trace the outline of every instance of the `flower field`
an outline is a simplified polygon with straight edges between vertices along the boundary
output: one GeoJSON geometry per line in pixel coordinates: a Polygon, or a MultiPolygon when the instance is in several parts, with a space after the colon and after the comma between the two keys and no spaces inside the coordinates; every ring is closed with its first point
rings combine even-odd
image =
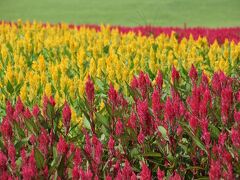
{"type": "Polygon", "coordinates": [[[147,27],[128,28],[124,27],[96,26],[76,26],[64,24],[43,24],[36,22],[31,23],[18,21],[17,23],[0,23],[0,170],[0,179],[132,179],[231,179],[240,179],[240,166],[239,162],[240,150],[240,28],[212,29],[195,28],[191,29],[147,27]]]}

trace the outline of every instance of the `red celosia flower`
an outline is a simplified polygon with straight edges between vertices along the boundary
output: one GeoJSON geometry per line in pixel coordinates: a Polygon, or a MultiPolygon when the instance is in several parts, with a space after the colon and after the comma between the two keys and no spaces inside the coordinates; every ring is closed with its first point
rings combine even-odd
{"type": "Polygon", "coordinates": [[[49,142],[50,141],[49,136],[47,132],[43,127],[41,130],[41,134],[40,134],[38,139],[39,143],[39,148],[44,155],[46,156],[48,152],[48,148],[49,142]]]}
{"type": "Polygon", "coordinates": [[[26,152],[24,148],[22,148],[20,152],[20,153],[22,160],[23,164],[27,163],[27,161],[26,152]]]}
{"type": "Polygon", "coordinates": [[[204,73],[203,71],[202,73],[202,77],[201,82],[204,86],[208,86],[209,81],[208,78],[204,73]]]}
{"type": "Polygon", "coordinates": [[[171,175],[169,179],[172,180],[181,180],[181,179],[180,175],[176,172],[174,172],[173,175],[171,175]]]}
{"type": "Polygon", "coordinates": [[[195,69],[194,65],[192,65],[189,73],[189,76],[193,82],[197,81],[198,75],[196,68],[195,69]]]}
{"type": "Polygon", "coordinates": [[[50,99],[45,95],[44,94],[43,101],[43,106],[42,111],[43,109],[43,114],[46,118],[47,114],[48,116],[47,111],[49,107],[47,106],[50,105],[53,107],[55,106],[55,102],[52,96],[51,95],[50,99]]]}
{"type": "Polygon", "coordinates": [[[180,77],[179,73],[173,65],[172,70],[172,75],[171,73],[172,78],[173,83],[174,82],[178,81],[180,77]]]}
{"type": "Polygon", "coordinates": [[[136,116],[134,112],[132,112],[128,120],[128,121],[127,125],[133,129],[137,128],[136,127],[136,116]]]}
{"type": "Polygon", "coordinates": [[[108,142],[108,148],[111,153],[113,153],[114,149],[114,146],[115,142],[112,136],[113,135],[111,135],[108,142]]]}
{"type": "Polygon", "coordinates": [[[115,133],[116,131],[116,135],[121,135],[123,132],[123,124],[120,118],[119,117],[116,124],[115,133]]]}
{"type": "Polygon", "coordinates": [[[240,90],[239,90],[236,95],[236,101],[239,102],[240,102],[240,90]]]}
{"type": "Polygon", "coordinates": [[[16,151],[16,150],[13,144],[11,142],[8,147],[8,156],[11,160],[12,162],[12,160],[15,161],[16,151]]]}
{"type": "Polygon", "coordinates": [[[95,164],[93,165],[96,165],[96,169],[97,167],[101,162],[102,154],[103,150],[102,148],[102,144],[96,136],[97,135],[93,135],[92,142],[92,143],[94,147],[94,158],[95,162],[94,162],[95,164]]]}
{"type": "Polygon", "coordinates": [[[27,179],[30,180],[36,175],[37,171],[36,163],[34,155],[34,150],[32,150],[32,151],[29,158],[27,162],[23,163],[22,167],[22,171],[21,171],[23,178],[23,179],[27,179]]]}
{"type": "Polygon", "coordinates": [[[145,137],[142,131],[143,130],[141,130],[138,136],[138,142],[139,144],[143,144],[144,143],[145,137]]]}
{"type": "Polygon", "coordinates": [[[63,123],[66,129],[66,132],[67,134],[70,127],[71,114],[71,110],[68,104],[66,103],[68,102],[65,102],[64,107],[62,111],[62,113],[63,123]]]}
{"type": "Polygon", "coordinates": [[[151,84],[148,74],[145,74],[141,71],[139,75],[138,84],[138,86],[141,92],[141,96],[142,94],[143,98],[146,98],[147,94],[146,94],[148,89],[151,85],[151,84]]]}
{"type": "Polygon", "coordinates": [[[136,77],[134,76],[131,82],[131,88],[134,89],[138,88],[138,81],[136,77]]]}
{"type": "Polygon", "coordinates": [[[225,142],[227,138],[227,133],[221,132],[219,135],[218,140],[218,144],[222,146],[224,146],[225,142]]]}
{"type": "Polygon", "coordinates": [[[195,131],[196,131],[198,124],[198,120],[195,116],[191,116],[189,120],[190,127],[195,131]]]}
{"type": "Polygon", "coordinates": [[[60,155],[61,153],[61,155],[66,153],[68,148],[68,146],[63,137],[61,136],[60,135],[59,142],[57,144],[57,150],[60,155]]]}
{"type": "Polygon", "coordinates": [[[142,169],[140,173],[140,179],[143,180],[151,180],[151,172],[145,163],[142,163],[141,168],[142,166],[142,169]]]}
{"type": "Polygon", "coordinates": [[[152,94],[152,107],[154,114],[154,115],[158,117],[159,116],[161,112],[160,112],[162,108],[160,100],[160,96],[159,91],[155,88],[152,94]]]}
{"type": "Polygon", "coordinates": [[[92,104],[94,101],[94,97],[95,93],[94,89],[94,85],[89,75],[88,78],[88,79],[85,85],[85,90],[88,102],[88,103],[92,105],[92,104]]]}
{"type": "Polygon", "coordinates": [[[112,177],[109,175],[107,175],[106,178],[106,180],[112,180],[112,177]]]}
{"type": "Polygon", "coordinates": [[[200,121],[200,125],[202,130],[202,132],[204,132],[208,131],[208,120],[205,118],[200,121]]]}
{"type": "Polygon", "coordinates": [[[160,170],[160,168],[158,168],[157,172],[157,176],[158,180],[163,180],[163,179],[165,176],[165,172],[160,170]]]}
{"type": "Polygon", "coordinates": [[[10,101],[7,101],[6,106],[6,116],[10,119],[12,119],[13,118],[14,110],[13,106],[11,105],[10,101]]]}
{"type": "Polygon", "coordinates": [[[233,143],[234,146],[238,148],[240,147],[240,132],[237,130],[233,128],[232,127],[231,134],[231,139],[233,143]]]}
{"type": "Polygon", "coordinates": [[[118,98],[118,94],[116,90],[114,88],[112,84],[110,84],[108,93],[108,97],[109,101],[113,107],[117,106],[118,104],[118,100],[117,102],[118,98]]]}
{"type": "Polygon", "coordinates": [[[156,83],[159,91],[161,91],[162,90],[163,80],[162,74],[159,70],[156,78],[156,83]]]}
{"type": "Polygon", "coordinates": [[[85,144],[86,142],[84,149],[86,152],[87,153],[89,154],[87,155],[90,155],[92,151],[90,139],[89,134],[85,132],[84,135],[85,133],[85,144]]]}
{"type": "Polygon", "coordinates": [[[206,146],[208,149],[210,146],[210,141],[211,141],[210,137],[210,133],[207,131],[205,132],[203,132],[202,139],[203,139],[206,146]]]}
{"type": "Polygon", "coordinates": [[[130,180],[137,180],[137,177],[135,173],[133,171],[133,173],[130,180]]]}
{"type": "Polygon", "coordinates": [[[212,78],[212,87],[215,93],[219,93],[221,90],[221,86],[219,78],[218,73],[214,73],[213,77],[212,78]]]}
{"type": "Polygon", "coordinates": [[[48,177],[49,173],[48,166],[46,165],[43,171],[45,177],[48,177]]]}
{"type": "Polygon", "coordinates": [[[26,119],[28,119],[32,118],[32,115],[29,109],[30,108],[26,108],[23,113],[23,114],[26,119]]]}
{"type": "Polygon", "coordinates": [[[139,100],[137,103],[137,112],[140,119],[140,122],[143,127],[145,124],[145,120],[146,122],[149,118],[148,105],[148,104],[147,100],[141,101],[139,100]]]}
{"type": "Polygon", "coordinates": [[[234,114],[234,119],[240,126],[240,112],[237,112],[235,109],[234,114]]]}
{"type": "Polygon", "coordinates": [[[7,165],[7,158],[5,154],[0,150],[0,170],[6,167],[7,165]]]}
{"type": "Polygon", "coordinates": [[[171,99],[168,97],[167,98],[167,99],[165,103],[165,106],[164,111],[165,109],[164,114],[164,116],[165,120],[169,120],[171,124],[173,122],[175,115],[174,111],[174,107],[173,107],[171,99]]]}
{"type": "Polygon", "coordinates": [[[124,178],[124,179],[128,179],[131,178],[133,171],[132,170],[132,166],[131,168],[130,164],[128,160],[125,160],[124,168],[122,170],[122,174],[124,178]]]}
{"type": "Polygon", "coordinates": [[[210,180],[220,179],[221,177],[221,164],[219,160],[216,161],[212,160],[211,162],[211,166],[209,172],[209,176],[210,180]]]}
{"type": "Polygon", "coordinates": [[[4,117],[0,126],[0,132],[2,133],[3,137],[7,139],[11,139],[13,134],[12,128],[9,122],[7,117],[4,117]]]}
{"type": "Polygon", "coordinates": [[[51,105],[52,106],[54,107],[56,103],[52,95],[51,97],[50,95],[49,102],[51,105]]]}
{"type": "Polygon", "coordinates": [[[39,105],[34,105],[33,110],[32,108],[32,113],[35,118],[37,118],[40,112],[40,110],[38,106],[39,105]]]}
{"type": "Polygon", "coordinates": [[[76,166],[80,165],[80,164],[82,161],[81,153],[80,148],[76,148],[74,156],[74,160],[72,161],[74,161],[74,165],[76,166]]]}
{"type": "Polygon", "coordinates": [[[78,180],[80,176],[79,173],[78,167],[76,166],[74,166],[72,172],[72,179],[74,180],[78,180]]]}
{"type": "Polygon", "coordinates": [[[19,116],[24,110],[24,106],[19,96],[15,106],[15,110],[13,115],[16,121],[17,120],[18,121],[19,120],[19,116]]]}

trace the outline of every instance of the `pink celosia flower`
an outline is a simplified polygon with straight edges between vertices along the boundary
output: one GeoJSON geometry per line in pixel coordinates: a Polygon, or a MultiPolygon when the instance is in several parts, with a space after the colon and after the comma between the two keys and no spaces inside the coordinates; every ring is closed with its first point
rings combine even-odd
{"type": "Polygon", "coordinates": [[[227,138],[227,133],[221,132],[219,135],[218,140],[218,144],[222,146],[224,146],[225,142],[227,138]]]}
{"type": "Polygon", "coordinates": [[[168,97],[167,98],[167,99],[165,103],[165,109],[164,107],[165,112],[164,110],[164,116],[165,120],[169,120],[171,124],[173,122],[175,115],[174,110],[171,99],[168,97]]]}
{"type": "Polygon", "coordinates": [[[240,112],[237,112],[235,109],[234,114],[234,119],[240,126],[240,112]]]}
{"type": "Polygon", "coordinates": [[[158,166],[157,175],[158,180],[163,180],[163,179],[165,176],[165,172],[160,170],[160,168],[158,166]]]}
{"type": "Polygon", "coordinates": [[[7,165],[7,158],[5,154],[1,151],[0,152],[0,171],[1,169],[1,168],[5,168],[7,165]]]}
{"type": "Polygon", "coordinates": [[[158,90],[156,89],[155,88],[152,94],[152,108],[155,116],[159,116],[161,112],[160,112],[162,108],[160,100],[160,95],[158,90]]]}
{"type": "Polygon", "coordinates": [[[123,132],[123,124],[120,118],[119,117],[116,124],[115,133],[116,131],[116,135],[121,135],[123,132]]]}
{"type": "Polygon", "coordinates": [[[209,172],[209,176],[210,180],[220,179],[221,177],[221,164],[219,160],[216,161],[212,160],[211,161],[211,166],[209,172]]]}
{"type": "Polygon", "coordinates": [[[80,165],[80,164],[82,161],[81,153],[80,148],[76,148],[74,156],[74,160],[72,161],[74,161],[74,165],[76,166],[80,165]]]}
{"type": "Polygon", "coordinates": [[[128,121],[127,125],[133,129],[137,128],[136,127],[136,119],[137,119],[135,114],[136,113],[132,112],[128,120],[128,121]]]}
{"type": "Polygon", "coordinates": [[[124,179],[128,179],[131,178],[133,171],[132,170],[132,166],[131,168],[130,164],[128,160],[125,160],[124,168],[122,170],[122,174],[124,178],[124,179]]]}
{"type": "Polygon", "coordinates": [[[141,168],[142,166],[142,169],[140,173],[140,179],[143,180],[151,180],[151,172],[145,163],[142,163],[141,168]]]}
{"type": "Polygon", "coordinates": [[[37,118],[40,112],[40,110],[38,106],[39,105],[34,105],[33,110],[32,108],[32,113],[35,118],[37,118]]]}
{"type": "Polygon", "coordinates": [[[145,120],[146,122],[149,118],[148,105],[148,104],[147,100],[141,101],[139,100],[137,103],[137,112],[140,119],[141,126],[142,125],[144,126],[145,124],[145,120]]]}
{"type": "Polygon", "coordinates": [[[7,101],[6,106],[6,116],[10,119],[12,119],[13,118],[14,110],[13,106],[11,105],[10,101],[7,101]]]}
{"type": "Polygon", "coordinates": [[[72,172],[72,179],[74,180],[78,180],[80,176],[79,173],[78,167],[76,166],[74,166],[72,172]]]}
{"type": "Polygon", "coordinates": [[[169,179],[172,180],[181,180],[181,179],[180,175],[176,172],[174,172],[173,175],[171,175],[169,179]]]}
{"type": "Polygon", "coordinates": [[[92,104],[94,101],[95,92],[94,89],[94,85],[89,75],[88,78],[88,79],[85,85],[85,90],[88,102],[88,103],[92,105],[92,104]]]}
{"type": "Polygon", "coordinates": [[[131,179],[129,180],[137,180],[137,177],[135,173],[133,172],[132,176],[131,174],[131,179]]]}
{"type": "Polygon", "coordinates": [[[159,91],[161,91],[162,90],[163,80],[162,74],[159,70],[156,78],[156,83],[159,91]]]}
{"type": "Polygon", "coordinates": [[[57,150],[60,155],[61,153],[61,155],[66,153],[68,148],[68,146],[66,142],[65,141],[62,136],[60,136],[59,141],[57,144],[57,150]]]}
{"type": "Polygon", "coordinates": [[[32,115],[29,109],[30,108],[26,108],[23,113],[23,114],[26,119],[28,119],[32,118],[32,115]]]}
{"type": "Polygon", "coordinates": [[[0,132],[2,133],[3,137],[7,139],[11,139],[13,134],[12,128],[9,122],[7,117],[4,117],[1,124],[0,125],[0,132]]]}
{"type": "Polygon", "coordinates": [[[191,127],[195,132],[198,126],[198,120],[195,116],[191,116],[189,120],[190,127],[191,127]]]}
{"type": "Polygon", "coordinates": [[[68,104],[66,103],[68,102],[65,102],[64,107],[62,111],[62,113],[63,123],[66,129],[66,133],[68,133],[70,126],[71,114],[71,110],[68,104]]]}
{"type": "Polygon", "coordinates": [[[210,140],[211,142],[210,134],[207,130],[206,132],[203,132],[202,139],[203,139],[206,146],[208,149],[210,146],[210,140]]]}
{"type": "Polygon", "coordinates": [[[172,70],[172,75],[171,73],[172,78],[173,83],[174,82],[178,81],[180,77],[179,73],[173,65],[172,70]]]}
{"type": "Polygon", "coordinates": [[[50,105],[54,107],[56,104],[55,100],[54,100],[53,96],[50,96],[49,101],[50,104],[52,104],[50,105]]]}
{"type": "Polygon", "coordinates": [[[134,89],[138,88],[138,81],[136,77],[134,76],[131,82],[131,88],[134,89]]]}
{"type": "Polygon", "coordinates": [[[112,136],[113,135],[111,135],[108,142],[108,148],[111,153],[113,153],[114,149],[114,146],[115,142],[112,136]]]}
{"type": "Polygon", "coordinates": [[[43,127],[41,130],[41,134],[40,134],[38,139],[39,143],[39,148],[44,155],[46,156],[48,152],[48,147],[49,143],[50,139],[49,141],[49,136],[47,132],[43,127]]]}
{"type": "Polygon", "coordinates": [[[198,73],[195,67],[193,66],[195,65],[192,65],[189,73],[189,76],[193,82],[197,81],[198,75],[198,73]]]}
{"type": "Polygon", "coordinates": [[[240,132],[237,130],[233,128],[232,127],[231,134],[231,139],[233,143],[234,146],[238,148],[240,147],[240,132]]]}
{"type": "Polygon", "coordinates": [[[107,175],[106,178],[106,180],[112,180],[112,177],[109,175],[107,175]]]}
{"type": "Polygon", "coordinates": [[[145,139],[145,137],[142,131],[142,129],[139,134],[137,140],[138,138],[138,143],[141,144],[143,144],[145,139]]]}
{"type": "Polygon", "coordinates": [[[118,106],[118,94],[116,90],[114,88],[112,84],[110,84],[108,93],[108,97],[109,101],[113,107],[118,106]]]}

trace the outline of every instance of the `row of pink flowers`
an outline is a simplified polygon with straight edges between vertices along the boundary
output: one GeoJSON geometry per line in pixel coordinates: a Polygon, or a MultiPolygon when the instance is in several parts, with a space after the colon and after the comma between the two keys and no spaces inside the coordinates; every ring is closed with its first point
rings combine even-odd
{"type": "MultiPolygon", "coordinates": [[[[121,26],[111,26],[110,29],[115,29],[117,28],[120,32],[124,33],[133,32],[137,34],[142,33],[140,34],[145,35],[147,36],[152,35],[156,36],[162,33],[169,35],[174,31],[177,35],[179,40],[180,40],[185,37],[187,38],[191,35],[192,35],[194,39],[198,39],[200,37],[207,37],[208,41],[212,44],[216,39],[219,43],[223,44],[226,38],[230,41],[234,41],[236,43],[240,42],[240,27],[230,27],[226,28],[226,27],[220,28],[216,28],[194,27],[164,27],[152,26],[148,25],[146,26],[137,26],[133,27],[121,26]]],[[[71,28],[75,28],[79,29],[82,27],[94,28],[98,31],[102,28],[98,25],[85,24],[79,25],[70,24],[69,27],[71,28]]],[[[12,24],[12,22],[8,22],[0,21],[0,24],[4,23],[11,24],[12,24]]],[[[43,24],[44,27],[47,24],[43,24]]],[[[61,24],[58,25],[61,26],[61,24]]]]}

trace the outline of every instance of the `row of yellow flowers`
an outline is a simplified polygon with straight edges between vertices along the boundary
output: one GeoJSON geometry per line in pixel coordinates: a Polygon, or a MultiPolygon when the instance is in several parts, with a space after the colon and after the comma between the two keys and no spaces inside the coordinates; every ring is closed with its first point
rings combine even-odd
{"type": "MultiPolygon", "coordinates": [[[[210,45],[205,37],[195,40],[191,37],[188,39],[184,38],[179,43],[174,32],[169,36],[161,33],[158,37],[138,35],[130,32],[125,34],[120,33],[118,30],[112,30],[107,26],[102,26],[99,32],[94,29],[83,27],[79,30],[75,29],[70,29],[66,24],[56,25],[46,24],[45,28],[41,23],[34,22],[33,24],[19,22],[16,24],[0,24],[0,88],[2,92],[6,92],[6,88],[9,86],[20,89],[13,94],[7,92],[9,96],[20,96],[24,103],[34,103],[42,99],[43,94],[49,96],[53,94],[57,104],[62,104],[68,98],[73,100],[78,96],[83,96],[85,81],[89,74],[92,78],[104,78],[108,83],[112,82],[116,89],[122,88],[126,92],[125,82],[130,82],[133,76],[141,70],[150,72],[155,75],[158,70],[165,72],[169,72],[173,64],[177,69],[182,68],[189,70],[192,64],[203,71],[210,76],[215,71],[221,70],[230,75],[240,68],[240,43],[237,44],[226,40],[222,46],[216,42],[210,45]]],[[[0,92],[0,101],[4,102],[7,94],[0,92]]],[[[73,109],[73,117],[77,117],[76,113],[73,109]]]]}

